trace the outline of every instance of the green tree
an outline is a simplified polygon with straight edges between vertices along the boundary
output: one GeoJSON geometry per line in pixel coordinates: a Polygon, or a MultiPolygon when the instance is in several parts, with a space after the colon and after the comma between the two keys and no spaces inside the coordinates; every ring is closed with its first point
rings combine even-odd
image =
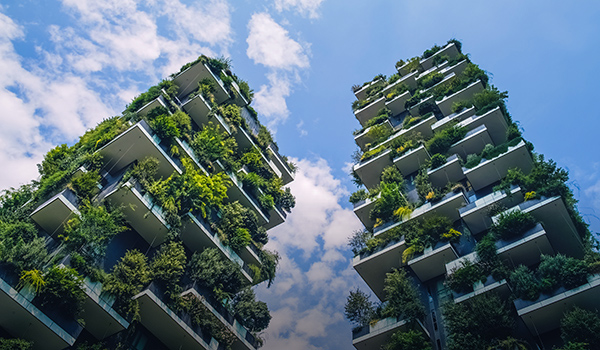
{"type": "Polygon", "coordinates": [[[367,326],[374,316],[375,314],[375,304],[370,300],[370,296],[363,292],[357,288],[355,291],[350,291],[349,295],[347,298],[344,310],[345,317],[359,327],[367,326]]]}
{"type": "Polygon", "coordinates": [[[217,295],[225,295],[230,297],[238,292],[244,284],[242,274],[238,265],[222,256],[218,250],[214,248],[207,248],[201,253],[194,253],[188,264],[188,270],[191,279],[199,284],[212,290],[217,295]]]}
{"type": "Polygon", "coordinates": [[[596,350],[600,349],[600,317],[597,312],[582,309],[578,307],[575,307],[564,315],[561,321],[561,337],[565,343],[584,343],[588,344],[590,350],[596,350]]]}
{"type": "Polygon", "coordinates": [[[403,270],[395,270],[387,274],[384,283],[384,287],[385,299],[388,303],[383,310],[383,316],[388,317],[395,317],[412,320],[422,318],[425,313],[424,307],[420,300],[420,295],[417,289],[413,286],[411,277],[403,270]]]}
{"type": "Polygon", "coordinates": [[[143,254],[136,250],[129,250],[113,268],[111,272],[108,276],[103,286],[104,290],[116,296],[123,305],[118,311],[128,314],[132,314],[137,318],[138,306],[136,302],[130,299],[140,292],[151,280],[151,273],[147,262],[147,258],[143,254]]]}
{"type": "Polygon", "coordinates": [[[168,293],[176,293],[179,291],[177,287],[186,267],[186,257],[183,245],[180,241],[173,241],[168,243],[163,244],[154,256],[150,264],[150,268],[152,279],[166,288],[168,293]]]}
{"type": "Polygon", "coordinates": [[[54,266],[47,271],[44,275],[44,283],[38,295],[39,301],[42,306],[48,306],[65,312],[69,315],[76,316],[81,312],[86,297],[83,289],[83,279],[74,269],[65,267],[54,266]]]}
{"type": "Polygon", "coordinates": [[[398,331],[393,334],[390,339],[383,347],[384,350],[431,350],[431,345],[424,337],[422,332],[412,330],[406,332],[398,331]]]}
{"type": "Polygon", "coordinates": [[[255,294],[251,288],[246,288],[236,295],[233,300],[233,308],[236,314],[241,317],[245,326],[253,332],[259,332],[267,328],[270,322],[271,318],[267,304],[261,301],[257,301],[255,294]]]}

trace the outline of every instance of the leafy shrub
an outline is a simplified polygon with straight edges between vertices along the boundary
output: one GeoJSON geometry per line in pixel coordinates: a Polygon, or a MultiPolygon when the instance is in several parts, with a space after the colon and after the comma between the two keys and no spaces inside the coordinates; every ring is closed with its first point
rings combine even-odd
{"type": "Polygon", "coordinates": [[[364,189],[359,189],[350,195],[349,200],[350,203],[355,204],[367,198],[367,191],[364,189]]]}
{"type": "Polygon", "coordinates": [[[230,296],[236,294],[244,284],[242,274],[239,265],[223,257],[217,249],[213,248],[207,248],[201,253],[194,253],[188,264],[188,272],[192,280],[212,290],[218,295],[226,294],[230,296]]]}
{"type": "Polygon", "coordinates": [[[444,75],[441,73],[437,72],[433,72],[428,74],[424,77],[419,80],[419,85],[421,89],[427,89],[438,83],[444,79],[444,75]]]}
{"type": "Polygon", "coordinates": [[[266,244],[268,240],[266,230],[258,224],[258,216],[249,208],[242,206],[238,201],[224,205],[221,211],[221,218],[215,226],[216,230],[222,238],[223,242],[230,245],[238,251],[248,245],[252,239],[261,244],[266,244]]]}
{"type": "Polygon", "coordinates": [[[531,229],[537,224],[537,220],[529,213],[518,210],[512,210],[514,211],[504,212],[499,215],[497,221],[491,226],[490,230],[499,236],[501,239],[506,240],[516,237],[520,237],[526,232],[531,229]]]}
{"type": "Polygon", "coordinates": [[[379,219],[385,222],[391,219],[395,210],[406,203],[406,199],[402,195],[400,186],[396,183],[388,183],[382,182],[380,185],[381,192],[380,198],[375,203],[370,213],[370,217],[373,222],[379,219]]]}
{"type": "Polygon", "coordinates": [[[132,314],[137,317],[138,309],[138,303],[130,299],[140,292],[151,280],[151,273],[145,255],[136,250],[129,250],[114,267],[104,283],[103,288],[107,292],[116,296],[118,302],[118,311],[127,314],[132,314]]]}
{"type": "Polygon", "coordinates": [[[372,139],[371,145],[374,145],[379,143],[387,139],[392,133],[391,129],[388,126],[381,124],[380,124],[370,127],[367,133],[368,137],[372,139]]]}
{"type": "Polygon", "coordinates": [[[385,317],[397,317],[403,319],[413,320],[422,318],[425,314],[425,310],[420,300],[420,296],[418,291],[412,284],[411,279],[404,270],[394,270],[393,272],[387,273],[384,283],[385,300],[389,303],[384,308],[382,315],[385,317]]]}
{"type": "Polygon", "coordinates": [[[470,101],[466,101],[462,100],[463,101],[458,101],[453,103],[451,109],[452,113],[456,113],[460,112],[465,109],[472,107],[472,103],[470,101]]]}
{"type": "Polygon", "coordinates": [[[510,278],[511,285],[516,297],[526,300],[535,300],[539,297],[540,291],[539,283],[536,279],[532,271],[525,266],[521,265],[511,273],[510,278]]]}
{"type": "Polygon", "coordinates": [[[354,292],[351,290],[344,306],[344,314],[346,318],[352,322],[358,327],[368,326],[375,314],[375,304],[370,300],[370,296],[357,288],[354,292]]]}
{"type": "Polygon", "coordinates": [[[232,157],[237,150],[237,142],[225,132],[220,130],[216,125],[210,122],[204,126],[201,131],[195,134],[191,142],[191,147],[196,155],[203,164],[209,165],[214,161],[220,159],[227,164],[231,164],[232,157]]]}
{"type": "Polygon", "coordinates": [[[461,267],[454,269],[447,279],[446,282],[449,288],[458,293],[466,293],[472,290],[473,284],[479,281],[484,282],[486,278],[483,273],[479,265],[475,264],[468,260],[464,260],[466,261],[461,262],[461,267]]]}
{"type": "Polygon", "coordinates": [[[271,195],[267,194],[262,194],[258,196],[258,200],[261,207],[267,211],[272,209],[275,207],[275,203],[273,198],[271,195]]]}
{"type": "Polygon", "coordinates": [[[36,237],[37,231],[33,225],[29,223],[19,222],[10,224],[4,223],[0,223],[0,263],[8,263],[15,267],[16,272],[19,273],[24,270],[42,269],[48,255],[44,239],[40,237],[36,237]]]}
{"type": "MultiPolygon", "coordinates": [[[[507,115],[505,108],[504,101],[508,97],[508,93],[506,91],[500,92],[497,88],[492,86],[492,87],[483,90],[473,95],[472,102],[476,109],[476,115],[482,115],[491,110],[497,107],[501,107],[503,112],[506,117],[507,115]]],[[[486,77],[484,84],[487,84],[487,74],[486,77]]]]}
{"type": "Polygon", "coordinates": [[[261,301],[257,301],[254,293],[251,288],[247,288],[237,294],[233,300],[233,308],[236,314],[241,317],[244,325],[252,332],[259,332],[267,328],[270,322],[271,318],[267,304],[261,301]]]}
{"type": "Polygon", "coordinates": [[[427,141],[426,146],[430,153],[435,154],[435,153],[446,154],[450,148],[452,144],[460,140],[465,136],[467,132],[467,128],[463,127],[453,126],[436,133],[434,135],[431,139],[427,141]]]}
{"type": "Polygon", "coordinates": [[[260,251],[260,256],[262,263],[260,277],[260,279],[255,280],[254,283],[256,284],[263,281],[268,281],[267,287],[271,286],[276,276],[276,270],[280,259],[280,255],[276,251],[272,252],[268,250],[264,249],[260,251]]]}
{"type": "Polygon", "coordinates": [[[496,241],[493,235],[489,234],[481,239],[476,245],[475,251],[476,251],[478,257],[481,262],[495,262],[497,259],[496,241]]]}
{"type": "Polygon", "coordinates": [[[465,167],[469,169],[473,168],[479,164],[481,162],[482,158],[480,155],[474,154],[471,154],[467,155],[467,161],[466,159],[465,167]]]}
{"type": "Polygon", "coordinates": [[[427,341],[423,335],[423,333],[415,330],[410,330],[405,332],[401,331],[397,331],[394,333],[383,347],[384,350],[394,350],[398,349],[409,350],[431,350],[431,344],[427,341]]]}
{"type": "Polygon", "coordinates": [[[224,327],[220,320],[199,300],[193,294],[188,294],[180,299],[180,306],[190,317],[192,324],[199,327],[204,332],[208,334],[220,343],[218,344],[226,349],[230,349],[232,344],[236,341],[236,336],[226,327],[224,327]]]}
{"type": "Polygon", "coordinates": [[[77,177],[72,180],[71,184],[75,192],[80,199],[85,200],[90,200],[95,195],[98,190],[97,186],[101,178],[97,171],[89,171],[77,177]]]}
{"type": "Polygon", "coordinates": [[[155,254],[150,264],[150,270],[151,278],[160,285],[166,288],[167,292],[172,293],[176,293],[179,291],[177,287],[186,267],[186,257],[183,245],[181,242],[172,241],[168,243],[163,244],[155,254]]]}
{"type": "Polygon", "coordinates": [[[36,293],[39,293],[46,283],[43,275],[41,271],[36,269],[32,269],[34,270],[22,271],[20,278],[20,282],[31,285],[34,289],[36,293]]]}
{"type": "Polygon", "coordinates": [[[355,256],[359,255],[359,254],[367,249],[367,242],[373,237],[372,233],[366,230],[355,230],[348,240],[348,244],[355,256]]]}
{"type": "Polygon", "coordinates": [[[422,56],[423,60],[432,56],[437,52],[443,48],[437,45],[435,45],[429,49],[425,50],[422,56]]]}
{"type": "Polygon", "coordinates": [[[441,154],[437,153],[433,155],[430,160],[431,162],[431,169],[435,169],[445,164],[447,157],[441,154]]]}
{"type": "Polygon", "coordinates": [[[71,316],[77,316],[81,311],[86,297],[83,288],[83,279],[74,269],[65,267],[54,266],[45,273],[44,278],[45,282],[36,298],[42,307],[51,307],[62,311],[71,316]]]}
{"type": "Polygon", "coordinates": [[[33,343],[22,339],[8,339],[0,338],[0,350],[29,350],[33,349],[33,343]]]}
{"type": "Polygon", "coordinates": [[[383,170],[381,174],[381,182],[390,183],[394,183],[398,185],[400,191],[404,190],[404,179],[397,167],[393,166],[388,166],[383,169],[383,170]]]}
{"type": "Polygon", "coordinates": [[[575,306],[573,309],[566,313],[564,315],[561,321],[561,337],[565,343],[584,343],[589,344],[589,350],[595,350],[600,349],[600,318],[596,312],[586,310],[575,306]]]}

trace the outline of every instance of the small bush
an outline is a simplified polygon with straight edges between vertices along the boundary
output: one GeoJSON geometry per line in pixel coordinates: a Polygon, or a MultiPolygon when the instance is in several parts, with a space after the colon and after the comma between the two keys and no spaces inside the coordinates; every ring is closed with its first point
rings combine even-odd
{"type": "Polygon", "coordinates": [[[38,295],[40,305],[54,308],[65,312],[71,316],[77,316],[81,311],[86,297],[83,289],[83,279],[74,269],[65,267],[53,266],[44,276],[45,282],[38,295]]]}
{"type": "Polygon", "coordinates": [[[469,154],[466,161],[465,166],[467,169],[473,168],[478,165],[481,161],[482,160],[481,156],[480,156],[476,154],[469,154]]]}
{"type": "Polygon", "coordinates": [[[521,265],[511,273],[510,278],[510,282],[516,297],[526,300],[536,300],[539,296],[540,292],[540,288],[539,283],[535,277],[532,271],[525,266],[521,265]]]}
{"type": "Polygon", "coordinates": [[[504,212],[499,215],[497,222],[493,224],[490,230],[496,234],[502,239],[507,240],[515,237],[519,237],[532,228],[537,224],[537,220],[529,213],[518,210],[508,212],[504,212]]]}
{"type": "Polygon", "coordinates": [[[447,278],[446,282],[449,288],[458,293],[466,293],[472,290],[473,284],[478,281],[485,281],[485,277],[479,265],[473,263],[468,260],[461,262],[462,266],[452,271],[451,275],[447,278]]]}
{"type": "Polygon", "coordinates": [[[561,337],[565,343],[585,343],[589,344],[589,350],[595,350],[600,349],[600,318],[596,312],[576,307],[564,314],[564,316],[561,322],[561,337]]]}
{"type": "Polygon", "coordinates": [[[436,133],[434,135],[429,141],[428,139],[426,146],[430,153],[435,154],[435,153],[446,154],[450,148],[452,144],[460,140],[465,136],[467,132],[467,128],[463,127],[453,126],[436,133]]]}
{"type": "Polygon", "coordinates": [[[437,153],[438,154],[434,154],[431,158],[431,169],[435,169],[445,164],[447,159],[444,155],[437,153]]]}

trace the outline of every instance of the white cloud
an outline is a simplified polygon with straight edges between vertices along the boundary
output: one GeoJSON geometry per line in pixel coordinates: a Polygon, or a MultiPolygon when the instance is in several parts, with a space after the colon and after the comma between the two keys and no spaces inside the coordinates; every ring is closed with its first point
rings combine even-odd
{"type": "Polygon", "coordinates": [[[300,14],[308,17],[313,19],[319,17],[318,10],[323,0],[275,0],[275,8],[280,12],[287,10],[294,9],[300,14]]]}
{"type": "Polygon", "coordinates": [[[289,117],[289,112],[285,98],[290,95],[290,83],[287,76],[272,72],[268,75],[269,85],[262,85],[259,90],[254,96],[254,108],[260,113],[262,117],[266,118],[268,126],[272,129],[276,129],[277,124],[284,122],[289,117]]]}
{"type": "Polygon", "coordinates": [[[307,130],[303,128],[304,124],[304,120],[302,120],[296,124],[296,128],[297,128],[301,137],[307,136],[308,135],[308,131],[307,130]]]}
{"type": "Polygon", "coordinates": [[[273,20],[269,14],[265,13],[257,13],[252,16],[248,24],[249,32],[247,40],[248,45],[247,56],[254,61],[270,68],[274,68],[290,70],[294,68],[308,68],[309,62],[305,48],[296,41],[289,37],[289,32],[273,20]]]}

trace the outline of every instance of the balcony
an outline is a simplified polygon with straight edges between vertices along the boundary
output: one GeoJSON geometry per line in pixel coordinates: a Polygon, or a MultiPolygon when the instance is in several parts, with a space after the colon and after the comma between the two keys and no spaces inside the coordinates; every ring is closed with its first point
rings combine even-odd
{"type": "Polygon", "coordinates": [[[84,290],[86,294],[86,299],[83,308],[83,312],[81,316],[85,323],[85,329],[91,333],[97,339],[103,339],[109,336],[129,328],[129,322],[113,309],[115,298],[108,294],[102,292],[102,283],[98,282],[91,282],[87,277],[84,281],[84,290]]]}
{"type": "Polygon", "coordinates": [[[528,174],[533,167],[533,160],[525,142],[521,140],[517,145],[508,148],[506,152],[492,159],[483,161],[476,166],[470,169],[463,169],[465,175],[475,191],[501,180],[505,177],[509,169],[518,168],[522,170],[524,174],[528,174]]]}
{"type": "Polygon", "coordinates": [[[232,81],[231,86],[231,90],[235,93],[233,94],[232,103],[233,103],[240,107],[244,107],[248,105],[249,103],[248,101],[241,92],[241,90],[235,81],[232,81]]]}
{"type": "Polygon", "coordinates": [[[353,267],[380,300],[384,300],[384,281],[387,273],[391,272],[393,268],[399,268],[403,266],[402,261],[402,255],[406,247],[406,243],[403,238],[389,242],[386,246],[378,249],[371,253],[365,253],[353,258],[353,267]]]}
{"type": "Polygon", "coordinates": [[[563,315],[575,306],[590,310],[596,310],[600,308],[600,298],[598,298],[600,291],[600,274],[588,276],[588,283],[570,290],[566,290],[563,286],[551,294],[542,294],[536,301],[529,301],[518,299],[513,301],[518,313],[532,334],[537,335],[556,329],[560,326],[560,321],[563,315]]]}
{"type": "Polygon", "coordinates": [[[450,154],[457,154],[466,160],[467,156],[470,154],[477,154],[481,152],[487,144],[492,144],[492,140],[488,132],[486,125],[481,125],[477,127],[468,131],[465,137],[453,144],[450,148],[448,152],[450,154]]]}
{"type": "Polygon", "coordinates": [[[493,291],[497,294],[504,299],[508,298],[510,294],[511,290],[505,279],[500,281],[496,281],[492,276],[488,276],[486,281],[484,283],[478,282],[474,284],[473,291],[468,293],[457,293],[453,292],[454,300],[455,303],[460,303],[470,299],[474,297],[488,292],[493,291]]]}
{"type": "Polygon", "coordinates": [[[143,160],[146,157],[155,157],[159,162],[157,177],[167,178],[175,172],[182,173],[181,169],[167,153],[161,144],[161,140],[153,132],[146,122],[142,120],[131,127],[104,146],[98,151],[103,157],[104,164],[103,168],[112,175],[118,173],[135,161],[143,160]]]}
{"type": "Polygon", "coordinates": [[[354,213],[367,229],[372,229],[374,222],[370,218],[370,213],[380,195],[375,198],[371,199],[367,199],[359,202],[354,205],[354,213]]]}
{"type": "Polygon", "coordinates": [[[407,152],[393,160],[393,163],[398,169],[404,177],[408,177],[409,175],[417,171],[423,163],[430,159],[430,156],[424,145],[420,145],[420,146],[407,152]]]}
{"type": "Polygon", "coordinates": [[[61,234],[64,232],[64,226],[68,221],[79,213],[77,209],[79,204],[79,202],[75,194],[70,189],[65,189],[52,197],[43,203],[36,209],[32,212],[31,217],[40,227],[50,235],[61,234]]]}
{"type": "Polygon", "coordinates": [[[256,349],[260,346],[257,341],[250,331],[231,313],[220,303],[213,297],[209,291],[194,283],[181,294],[182,297],[188,296],[192,296],[204,305],[230,332],[236,336],[236,338],[231,346],[231,350],[252,350],[256,349]]]}
{"type": "MultiPolygon", "coordinates": [[[[406,129],[402,129],[402,124],[394,126],[394,130],[400,130],[393,134],[387,139],[378,145],[387,145],[395,139],[402,136],[407,135],[414,133],[420,133],[425,138],[430,138],[433,134],[431,128],[431,126],[436,120],[435,116],[431,115],[431,116],[425,118],[414,125],[406,129]]],[[[362,137],[366,133],[365,129],[365,133],[361,133],[358,137],[362,137]]],[[[408,114],[405,118],[411,118],[408,114]]],[[[393,125],[388,121],[390,127],[393,125]]]]}
{"type": "Polygon", "coordinates": [[[367,188],[371,188],[376,185],[380,183],[380,176],[384,168],[388,166],[393,165],[391,158],[390,160],[391,149],[387,149],[379,153],[379,154],[372,158],[354,165],[353,168],[354,171],[359,177],[367,188]]]}
{"type": "Polygon", "coordinates": [[[428,102],[433,102],[434,100],[434,96],[430,96],[421,100],[416,104],[413,106],[409,107],[408,111],[410,114],[411,115],[415,117],[420,115],[419,108],[420,105],[425,103],[428,102]]]}
{"type": "Polygon", "coordinates": [[[177,313],[170,309],[163,299],[163,294],[153,282],[150,286],[133,298],[139,302],[140,323],[147,329],[171,350],[180,350],[217,349],[221,346],[216,339],[212,338],[209,334],[202,332],[201,328],[193,324],[190,316],[182,312],[177,313]]]}
{"type": "Polygon", "coordinates": [[[433,60],[435,56],[441,55],[445,55],[451,58],[455,57],[460,53],[458,49],[454,43],[450,43],[440,50],[431,56],[426,59],[422,59],[420,62],[421,66],[426,70],[431,68],[433,65],[433,60]]]}
{"type": "Polygon", "coordinates": [[[583,258],[583,244],[563,201],[561,197],[555,197],[538,199],[524,202],[508,210],[519,210],[529,213],[534,216],[537,220],[543,224],[553,248],[558,252],[571,256],[579,258],[583,258]]]}
{"type": "Polygon", "coordinates": [[[475,107],[470,107],[449,115],[435,122],[432,126],[433,132],[438,132],[445,128],[449,127],[451,124],[449,123],[455,121],[460,122],[474,115],[475,113],[475,107]]]}
{"type": "Polygon", "coordinates": [[[515,205],[523,201],[524,197],[519,186],[512,186],[510,192],[512,196],[507,196],[503,191],[497,191],[489,194],[483,197],[473,200],[468,204],[466,206],[459,209],[459,214],[468,227],[472,234],[477,234],[490,228],[493,220],[490,218],[488,213],[490,208],[497,205],[508,207],[515,205]]]}
{"type": "Polygon", "coordinates": [[[180,100],[188,96],[191,92],[195,91],[198,87],[199,82],[205,79],[209,79],[214,82],[215,90],[213,93],[218,104],[219,104],[225,101],[230,97],[228,92],[220,78],[214,74],[205,64],[199,62],[173,77],[173,83],[179,87],[178,96],[177,96],[180,100]]]}
{"type": "Polygon", "coordinates": [[[448,67],[448,61],[444,61],[436,66],[433,66],[427,70],[420,72],[416,78],[417,81],[428,75],[429,73],[436,72],[440,72],[441,74],[442,70],[449,68],[448,67]]]}
{"type": "Polygon", "coordinates": [[[284,186],[291,182],[294,178],[294,173],[290,167],[287,162],[279,153],[275,145],[271,145],[267,148],[269,157],[274,165],[278,168],[282,175],[281,176],[284,186]]]}
{"type": "Polygon", "coordinates": [[[228,187],[227,192],[228,197],[226,201],[229,203],[237,201],[243,206],[250,209],[256,213],[258,218],[259,225],[267,227],[270,220],[267,216],[255,197],[247,192],[243,187],[243,183],[234,173],[230,172],[225,172],[229,175],[231,182],[232,180],[233,185],[228,187]]]}
{"type": "MultiPolygon", "coordinates": [[[[373,127],[369,127],[364,130],[359,134],[354,137],[355,141],[355,142],[363,151],[367,149],[367,147],[366,146],[374,141],[369,135],[369,131],[373,127]]],[[[391,132],[394,128],[391,123],[389,119],[386,119],[385,121],[377,125],[381,127],[382,127],[391,132]]]]}
{"type": "Polygon", "coordinates": [[[138,117],[142,118],[146,116],[149,112],[155,109],[155,108],[162,107],[168,110],[169,109],[168,104],[169,103],[165,100],[163,96],[159,95],[158,97],[140,108],[136,113],[138,117]]]}
{"type": "Polygon", "coordinates": [[[403,84],[408,86],[409,89],[413,89],[417,87],[416,77],[418,72],[414,72],[403,76],[399,79],[393,83],[386,86],[382,91],[384,96],[385,96],[391,92],[395,87],[403,84]]]}
{"type": "Polygon", "coordinates": [[[470,100],[474,94],[479,92],[483,90],[484,86],[482,82],[478,80],[478,81],[472,83],[465,88],[449,96],[445,96],[442,100],[435,102],[444,116],[448,116],[452,113],[451,109],[454,102],[466,100],[470,100]]]}
{"type": "Polygon", "coordinates": [[[410,99],[411,95],[409,91],[405,91],[405,92],[393,98],[385,103],[385,105],[391,112],[394,116],[399,114],[405,111],[406,109],[405,105],[406,101],[410,99]]]}
{"type": "MultiPolygon", "coordinates": [[[[506,134],[507,136],[508,125],[504,116],[498,106],[480,116],[472,115],[463,119],[458,125],[467,127],[471,130],[478,127],[485,126],[493,143],[497,145],[507,141],[506,134]]],[[[475,108],[471,107],[470,110],[475,108]]]]}
{"type": "Polygon", "coordinates": [[[140,184],[132,179],[120,186],[110,186],[105,193],[100,194],[101,198],[105,198],[114,206],[121,207],[127,221],[134,229],[141,236],[154,248],[164,242],[168,234],[170,228],[166,221],[161,208],[155,204],[149,194],[144,194],[140,184]]]}
{"type": "MultiPolygon", "coordinates": [[[[242,152],[244,150],[249,150],[253,148],[258,150],[265,164],[267,164],[271,170],[277,177],[281,178],[283,177],[283,173],[279,166],[273,161],[271,156],[268,152],[272,152],[272,148],[267,148],[267,157],[265,154],[255,143],[252,138],[248,133],[243,127],[238,127],[236,132],[231,135],[235,138],[238,148],[238,152],[242,152]]],[[[284,170],[287,172],[291,171],[286,167],[284,170]]]]}
{"type": "Polygon", "coordinates": [[[408,265],[418,277],[421,282],[425,282],[435,277],[442,275],[446,272],[445,265],[450,261],[452,261],[458,258],[458,254],[454,249],[450,243],[439,242],[433,247],[425,248],[424,252],[421,254],[408,261],[408,265]]]}
{"type": "MultiPolygon", "coordinates": [[[[204,98],[201,94],[194,96],[189,96],[181,102],[181,106],[183,110],[187,113],[196,124],[200,126],[207,124],[209,120],[208,116],[212,108],[211,108],[209,104],[204,98]]],[[[221,120],[213,122],[224,128],[228,132],[230,132],[229,126],[225,127],[226,123],[221,120]]]]}
{"type": "Polygon", "coordinates": [[[385,107],[385,97],[381,97],[371,102],[364,107],[355,111],[355,116],[361,125],[361,126],[365,127],[369,120],[377,116],[378,111],[385,107]]]}
{"type": "Polygon", "coordinates": [[[357,330],[353,330],[353,345],[356,349],[360,350],[364,349],[368,350],[373,349],[381,349],[384,344],[388,342],[393,333],[398,331],[403,332],[413,329],[420,330],[426,337],[427,340],[431,337],[423,325],[419,320],[412,322],[394,317],[390,317],[378,321],[373,325],[362,327],[357,330]]]}
{"type": "Polygon", "coordinates": [[[446,163],[434,169],[429,169],[427,172],[432,185],[438,188],[443,188],[449,182],[457,182],[465,178],[458,156],[455,154],[447,158],[446,163]]]}
{"type": "Polygon", "coordinates": [[[267,224],[264,225],[265,229],[270,229],[284,223],[287,216],[287,213],[281,208],[276,205],[276,206],[269,210],[268,215],[269,220],[267,224]]]}
{"type": "Polygon", "coordinates": [[[366,96],[366,90],[371,87],[374,87],[383,85],[386,83],[383,79],[379,78],[379,79],[370,82],[364,85],[359,89],[354,92],[355,95],[358,100],[363,100],[366,96]]]}
{"type": "Polygon", "coordinates": [[[522,236],[513,238],[509,240],[500,240],[496,242],[498,256],[503,260],[512,266],[516,267],[520,265],[532,266],[539,263],[542,254],[549,255],[553,255],[554,251],[548,239],[546,232],[541,224],[538,224],[528,231],[522,236]]]}
{"type": "Polygon", "coordinates": [[[33,295],[25,290],[18,291],[15,289],[20,279],[6,266],[0,266],[0,304],[2,307],[2,312],[0,312],[0,327],[14,337],[21,338],[34,342],[33,350],[39,349],[58,350],[66,348],[73,345],[83,328],[73,319],[66,319],[57,315],[51,315],[51,313],[42,311],[32,303],[33,295]]]}
{"type": "MultiPolygon", "coordinates": [[[[457,75],[458,77],[463,72],[468,65],[468,61],[467,60],[463,60],[453,65],[455,66],[444,66],[439,69],[439,72],[445,75],[447,75],[453,73],[457,75]]],[[[443,62],[447,64],[447,61],[443,62]]]]}
{"type": "MultiPolygon", "coordinates": [[[[212,230],[209,224],[198,214],[187,213],[184,218],[181,234],[181,238],[185,246],[192,251],[201,251],[207,248],[215,248],[227,259],[236,263],[242,267],[242,272],[246,280],[251,284],[253,279],[246,261],[239,256],[232,248],[223,244],[216,233],[212,230]]],[[[260,259],[257,264],[255,260],[250,262],[260,266],[260,259]]]]}

